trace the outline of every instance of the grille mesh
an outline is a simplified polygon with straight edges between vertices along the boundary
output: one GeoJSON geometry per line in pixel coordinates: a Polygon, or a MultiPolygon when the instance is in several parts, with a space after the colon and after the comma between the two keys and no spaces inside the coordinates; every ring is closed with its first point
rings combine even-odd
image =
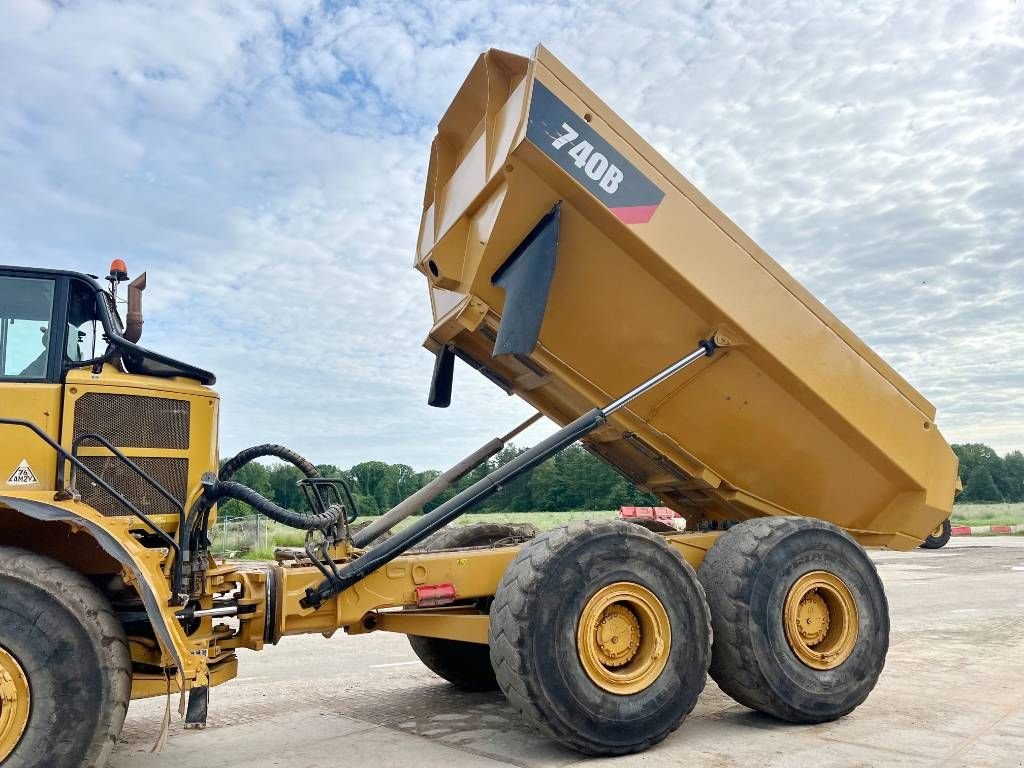
{"type": "MultiPolygon", "coordinates": [[[[120,460],[111,456],[81,456],[81,462],[140,509],[145,515],[177,514],[178,510],[148,483],[120,460]]],[[[188,460],[184,458],[146,457],[131,457],[134,462],[179,501],[184,502],[187,493],[188,471],[188,460]]],[[[77,478],[78,489],[84,502],[92,506],[105,516],[128,516],[133,514],[112,496],[83,473],[79,472],[77,478]]]]}
{"type": "MultiPolygon", "coordinates": [[[[119,448],[169,449],[184,450],[189,447],[190,401],[142,396],[99,393],[86,393],[78,401],[75,407],[74,435],[76,439],[82,435],[92,433],[100,435],[119,448]]],[[[97,445],[96,441],[85,441],[82,445],[97,445]]]]}

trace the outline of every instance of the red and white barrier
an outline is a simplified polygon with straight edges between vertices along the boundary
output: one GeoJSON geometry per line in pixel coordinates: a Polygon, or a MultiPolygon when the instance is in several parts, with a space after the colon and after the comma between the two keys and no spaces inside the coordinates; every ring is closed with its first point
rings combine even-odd
{"type": "Polygon", "coordinates": [[[952,536],[964,536],[979,535],[1000,534],[1007,535],[1020,533],[1024,533],[1024,525],[1005,525],[983,526],[962,526],[952,525],[951,530],[952,536]]]}

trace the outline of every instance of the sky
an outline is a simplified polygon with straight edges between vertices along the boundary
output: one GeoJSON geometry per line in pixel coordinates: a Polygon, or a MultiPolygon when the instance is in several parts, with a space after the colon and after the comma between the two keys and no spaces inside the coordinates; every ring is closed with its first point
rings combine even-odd
{"type": "MultiPolygon", "coordinates": [[[[1024,448],[1024,2],[661,2],[315,2],[304,0],[180,0],[160,2],[0,0],[0,263],[106,272],[111,258],[125,258],[132,274],[147,270],[145,345],[217,372],[221,404],[221,454],[269,441],[287,444],[318,462],[347,466],[370,458],[443,469],[532,412],[459,363],[453,407],[443,410],[425,405],[433,358],[421,345],[431,323],[425,280],[412,266],[429,150],[436,124],[479,53],[493,46],[527,55],[541,41],[761,245],[939,407],[938,424],[950,442],[986,442],[1001,452],[1024,448]]],[[[548,422],[523,435],[528,445],[554,429],[548,422]]]]}

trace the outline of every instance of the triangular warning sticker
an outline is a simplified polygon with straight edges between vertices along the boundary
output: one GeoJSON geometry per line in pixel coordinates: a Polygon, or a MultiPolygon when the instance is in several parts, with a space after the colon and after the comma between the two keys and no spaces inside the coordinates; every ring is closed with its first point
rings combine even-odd
{"type": "Polygon", "coordinates": [[[11,486],[38,485],[38,480],[28,463],[27,460],[22,460],[18,467],[14,471],[8,480],[7,485],[11,486]]]}

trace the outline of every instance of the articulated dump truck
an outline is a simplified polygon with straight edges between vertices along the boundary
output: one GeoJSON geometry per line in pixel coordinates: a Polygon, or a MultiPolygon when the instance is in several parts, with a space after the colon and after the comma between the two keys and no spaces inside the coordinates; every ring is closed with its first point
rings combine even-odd
{"type": "Polygon", "coordinates": [[[432,147],[415,265],[426,277],[434,319],[425,344],[436,356],[428,401],[439,407],[451,402],[456,358],[560,425],[554,434],[393,534],[385,535],[525,426],[493,440],[368,527],[352,525],[358,511],[346,479],[322,477],[310,461],[278,445],[255,446],[220,464],[213,374],[141,347],[143,274],[128,286],[125,318],[118,316],[118,293],[128,268],[116,260],[105,285],[83,274],[26,267],[0,267],[0,762],[6,768],[94,768],[105,763],[133,698],[178,695],[186,727],[204,727],[212,688],[236,676],[239,647],[257,650],[295,634],[401,632],[426,666],[462,690],[500,689],[529,725],[582,754],[611,755],[640,751],[671,734],[693,708],[709,674],[729,696],[751,708],[792,723],[819,723],[847,715],[865,700],[883,668],[889,640],[888,604],[866,546],[908,550],[942,534],[956,486],[956,459],[936,428],[934,407],[758,247],[548,52],[540,47],[531,59],[493,50],[481,56],[441,120],[432,147]],[[449,526],[473,505],[575,441],[685,517],[687,530],[656,532],[625,521],[579,522],[539,534],[529,526],[449,526]],[[269,563],[221,562],[211,556],[210,528],[224,499],[237,499],[280,523],[306,531],[306,546],[269,563]],[[284,509],[232,478],[247,463],[267,456],[301,469],[305,509],[284,509]]]}

